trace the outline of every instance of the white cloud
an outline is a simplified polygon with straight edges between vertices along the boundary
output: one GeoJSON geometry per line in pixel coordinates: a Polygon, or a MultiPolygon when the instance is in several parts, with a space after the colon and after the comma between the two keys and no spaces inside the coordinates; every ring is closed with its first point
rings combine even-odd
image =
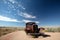
{"type": "Polygon", "coordinates": [[[18,9],[19,11],[19,7],[20,8],[24,10],[27,8],[23,7],[25,6],[21,4],[21,2],[16,1],[18,0],[4,0],[2,1],[6,4],[8,4],[8,9],[10,9],[14,10],[14,11],[18,9]]]}
{"type": "Polygon", "coordinates": [[[8,17],[2,16],[0,14],[0,21],[4,21],[11,22],[23,22],[27,23],[28,22],[34,22],[39,23],[39,21],[35,21],[27,20],[23,19],[25,20],[18,21],[17,19],[13,19],[8,17]]]}
{"type": "Polygon", "coordinates": [[[39,21],[36,21],[26,20],[21,21],[26,23],[29,22],[34,22],[39,23],[39,21]]]}
{"type": "Polygon", "coordinates": [[[26,8],[25,9],[22,5],[21,7],[24,11],[26,8]]]}
{"type": "Polygon", "coordinates": [[[37,23],[39,23],[39,21],[34,21],[37,23]]]}
{"type": "Polygon", "coordinates": [[[21,12],[17,14],[19,15],[26,18],[36,18],[36,16],[31,15],[27,13],[21,12]]]}
{"type": "Polygon", "coordinates": [[[15,2],[15,0],[9,0],[10,2],[14,4],[15,2]]]}
{"type": "Polygon", "coordinates": [[[23,22],[27,23],[28,22],[33,22],[29,20],[23,20],[23,22]]]}
{"type": "Polygon", "coordinates": [[[15,0],[9,0],[9,3],[10,1],[13,5],[14,3],[18,5],[15,7],[18,7],[16,8],[21,7],[24,11],[26,8],[22,6],[23,5],[15,0]]]}
{"type": "Polygon", "coordinates": [[[0,20],[3,21],[14,22],[21,22],[16,19],[14,19],[7,17],[5,17],[0,15],[0,20]]]}
{"type": "Polygon", "coordinates": [[[26,8],[22,6],[22,5],[18,3],[18,7],[21,7],[24,11],[26,8]]]}

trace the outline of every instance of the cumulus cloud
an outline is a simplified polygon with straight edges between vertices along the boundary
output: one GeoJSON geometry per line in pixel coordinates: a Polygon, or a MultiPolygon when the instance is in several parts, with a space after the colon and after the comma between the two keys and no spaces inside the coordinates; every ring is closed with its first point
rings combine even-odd
{"type": "Polygon", "coordinates": [[[39,21],[34,21],[28,20],[24,20],[22,21],[26,23],[29,22],[34,22],[39,23],[39,21]]]}
{"type": "Polygon", "coordinates": [[[17,14],[19,15],[26,18],[36,18],[36,16],[31,15],[27,13],[22,12],[17,14]]]}
{"type": "Polygon", "coordinates": [[[3,21],[14,22],[21,22],[16,19],[13,19],[8,17],[2,16],[0,14],[0,20],[3,21]]]}

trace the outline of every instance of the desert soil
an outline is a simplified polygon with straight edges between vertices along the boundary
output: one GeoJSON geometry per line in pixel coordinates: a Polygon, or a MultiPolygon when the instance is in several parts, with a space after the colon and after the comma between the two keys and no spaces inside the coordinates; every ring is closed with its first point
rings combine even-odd
{"type": "Polygon", "coordinates": [[[47,32],[44,34],[47,34],[51,36],[52,37],[45,37],[45,38],[41,36],[38,38],[31,38],[33,37],[29,35],[25,35],[27,34],[23,31],[16,31],[11,33],[10,33],[6,35],[0,37],[0,40],[60,40],[60,33],[56,32],[55,33],[51,32],[47,32]]]}

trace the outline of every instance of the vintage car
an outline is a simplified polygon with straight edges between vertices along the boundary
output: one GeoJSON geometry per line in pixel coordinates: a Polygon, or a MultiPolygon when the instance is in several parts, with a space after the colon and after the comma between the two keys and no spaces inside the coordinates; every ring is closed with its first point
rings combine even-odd
{"type": "Polygon", "coordinates": [[[25,31],[28,36],[29,34],[37,38],[37,37],[45,35],[44,34],[44,32],[41,32],[46,29],[41,27],[42,28],[38,28],[38,25],[34,22],[29,22],[27,23],[26,24],[25,31]]]}

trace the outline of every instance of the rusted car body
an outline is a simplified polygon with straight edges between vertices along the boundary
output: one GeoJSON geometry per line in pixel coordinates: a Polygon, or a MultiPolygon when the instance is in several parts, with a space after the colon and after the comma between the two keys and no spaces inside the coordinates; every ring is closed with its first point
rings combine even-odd
{"type": "Polygon", "coordinates": [[[41,31],[46,29],[42,28],[38,28],[38,25],[34,22],[29,22],[25,24],[27,25],[26,26],[25,31],[27,35],[29,34],[34,36],[37,37],[41,35],[43,35],[45,34],[41,31]]]}

